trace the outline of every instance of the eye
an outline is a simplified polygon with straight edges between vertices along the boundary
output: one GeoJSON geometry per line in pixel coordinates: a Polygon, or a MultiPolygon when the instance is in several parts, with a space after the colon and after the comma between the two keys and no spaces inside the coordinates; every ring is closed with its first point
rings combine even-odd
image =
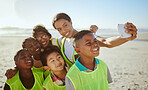
{"type": "Polygon", "coordinates": [[[58,56],[58,59],[62,58],[60,57],[62,56],[58,56]]]}
{"type": "Polygon", "coordinates": [[[59,28],[56,30],[60,31],[63,29],[59,28]]]}
{"type": "Polygon", "coordinates": [[[85,44],[88,46],[91,46],[91,42],[89,42],[85,44]]]}
{"type": "Polygon", "coordinates": [[[42,38],[46,38],[46,35],[43,35],[42,38]]]}
{"type": "Polygon", "coordinates": [[[96,40],[93,42],[98,43],[98,41],[96,40]]]}
{"type": "Polygon", "coordinates": [[[67,27],[67,24],[65,24],[64,27],[67,27]]]}
{"type": "Polygon", "coordinates": [[[39,42],[41,39],[41,37],[40,37],[37,38],[39,42]]]}
{"type": "Polygon", "coordinates": [[[28,48],[32,48],[32,45],[29,45],[28,48]]]}
{"type": "Polygon", "coordinates": [[[51,64],[52,63],[56,60],[52,59],[54,60],[50,60],[51,64]]]}

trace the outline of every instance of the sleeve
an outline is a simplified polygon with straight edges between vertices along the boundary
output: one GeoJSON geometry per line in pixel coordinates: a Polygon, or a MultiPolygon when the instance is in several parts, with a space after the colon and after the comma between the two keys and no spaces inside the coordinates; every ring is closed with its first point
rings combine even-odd
{"type": "Polygon", "coordinates": [[[109,70],[107,66],[107,77],[108,83],[111,83],[112,81],[111,75],[109,70]]]}
{"type": "Polygon", "coordinates": [[[10,90],[10,89],[9,85],[5,83],[4,90],[10,90]]]}
{"type": "Polygon", "coordinates": [[[75,90],[73,86],[73,85],[68,77],[65,78],[66,90],[75,90]]]}

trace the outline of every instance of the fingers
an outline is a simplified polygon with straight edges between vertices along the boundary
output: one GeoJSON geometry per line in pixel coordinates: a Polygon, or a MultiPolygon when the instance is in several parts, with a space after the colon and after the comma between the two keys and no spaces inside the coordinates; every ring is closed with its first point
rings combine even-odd
{"type": "Polygon", "coordinates": [[[11,78],[17,73],[17,69],[8,69],[5,74],[5,75],[7,78],[7,80],[11,78]]]}
{"type": "Polygon", "coordinates": [[[135,28],[137,27],[133,24],[128,22],[124,24],[126,25],[124,26],[128,26],[128,25],[134,28],[135,28]]]}
{"type": "Polygon", "coordinates": [[[98,29],[99,28],[95,25],[91,25],[90,30],[91,32],[96,33],[96,32],[98,29]]]}

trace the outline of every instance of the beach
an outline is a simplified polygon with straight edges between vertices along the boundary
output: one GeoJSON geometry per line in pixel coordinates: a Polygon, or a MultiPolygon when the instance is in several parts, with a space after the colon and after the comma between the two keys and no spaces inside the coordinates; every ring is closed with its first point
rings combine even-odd
{"type": "MultiPolygon", "coordinates": [[[[139,41],[130,41],[124,44],[117,47],[111,48],[101,47],[100,52],[100,56],[99,54],[98,58],[104,61],[108,66],[109,70],[110,70],[113,81],[110,85],[109,83],[109,89],[112,90],[148,90],[148,48],[148,41],[147,43],[148,38],[148,34],[143,34],[138,36],[138,40],[141,40],[139,41]],[[143,41],[146,40],[146,42],[143,41]]],[[[6,80],[5,74],[6,70],[14,67],[15,66],[13,58],[17,51],[23,47],[21,46],[24,39],[28,37],[26,36],[0,36],[0,53],[1,51],[0,57],[1,61],[0,59],[0,89],[3,89],[4,84],[6,80]]]]}

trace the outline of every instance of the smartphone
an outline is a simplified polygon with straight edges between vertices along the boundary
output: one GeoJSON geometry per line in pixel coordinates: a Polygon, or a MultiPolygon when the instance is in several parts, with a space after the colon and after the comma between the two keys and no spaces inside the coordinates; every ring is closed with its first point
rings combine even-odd
{"type": "Polygon", "coordinates": [[[118,30],[121,37],[122,38],[132,37],[131,36],[131,34],[129,34],[125,33],[126,29],[124,29],[125,25],[123,24],[118,24],[118,30]]]}

